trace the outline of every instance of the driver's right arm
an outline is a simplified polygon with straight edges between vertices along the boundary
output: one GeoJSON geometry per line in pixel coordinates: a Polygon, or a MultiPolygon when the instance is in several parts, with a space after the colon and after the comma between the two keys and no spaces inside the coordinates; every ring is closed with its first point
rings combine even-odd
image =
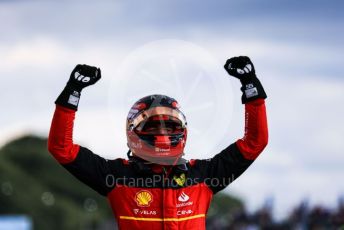
{"type": "Polygon", "coordinates": [[[94,67],[83,65],[78,65],[73,71],[69,80],[65,88],[56,101],[56,107],[50,129],[48,141],[48,150],[59,163],[77,178],[102,195],[106,195],[112,190],[113,186],[108,184],[107,181],[108,176],[114,176],[114,166],[120,161],[118,160],[109,161],[95,154],[88,149],[73,143],[73,129],[75,116],[81,92],[82,89],[87,86],[93,84],[100,79],[100,70],[94,67]]]}

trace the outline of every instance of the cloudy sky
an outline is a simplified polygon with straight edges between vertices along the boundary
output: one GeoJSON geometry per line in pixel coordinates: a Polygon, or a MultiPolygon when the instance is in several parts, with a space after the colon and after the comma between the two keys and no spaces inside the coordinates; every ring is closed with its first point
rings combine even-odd
{"type": "Polygon", "coordinates": [[[267,104],[270,133],[270,144],[250,169],[225,191],[244,198],[250,210],[254,210],[262,206],[266,197],[273,197],[276,216],[285,216],[301,199],[308,199],[311,205],[324,204],[334,207],[339,196],[344,195],[344,158],[343,85],[344,47],[342,43],[344,39],[344,3],[340,1],[271,1],[238,0],[200,1],[160,1],[156,0],[138,1],[45,1],[39,0],[13,1],[1,0],[0,5],[0,74],[1,78],[0,89],[0,144],[20,135],[32,132],[43,136],[47,135],[54,107],[54,101],[64,86],[74,66],[80,62],[101,67],[103,77],[99,83],[83,91],[75,127],[75,140],[98,154],[108,158],[125,157],[126,145],[124,126],[126,114],[133,102],[139,98],[152,93],[165,93],[178,99],[188,119],[190,132],[186,154],[187,158],[206,158],[210,157],[243,135],[243,107],[240,102],[240,84],[226,75],[222,67],[228,57],[240,55],[250,56],[268,95],[267,104]]]}

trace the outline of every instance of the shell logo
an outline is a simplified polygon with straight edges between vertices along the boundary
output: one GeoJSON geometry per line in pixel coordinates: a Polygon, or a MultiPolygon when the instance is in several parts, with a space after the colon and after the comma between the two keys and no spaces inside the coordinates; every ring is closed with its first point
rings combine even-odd
{"type": "Polygon", "coordinates": [[[135,200],[138,206],[143,207],[149,207],[151,203],[153,200],[153,196],[149,191],[145,190],[140,190],[142,191],[137,192],[135,196],[135,200]]]}

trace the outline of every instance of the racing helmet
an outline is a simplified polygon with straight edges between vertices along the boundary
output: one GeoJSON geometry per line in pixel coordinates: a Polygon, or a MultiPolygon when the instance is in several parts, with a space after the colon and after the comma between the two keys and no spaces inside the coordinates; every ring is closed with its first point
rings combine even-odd
{"type": "Polygon", "coordinates": [[[180,111],[178,102],[173,98],[163,95],[149,95],[138,100],[131,108],[127,117],[126,130],[128,146],[133,155],[149,162],[161,164],[176,164],[181,158],[184,153],[184,149],[187,137],[187,123],[184,114],[180,111]]]}

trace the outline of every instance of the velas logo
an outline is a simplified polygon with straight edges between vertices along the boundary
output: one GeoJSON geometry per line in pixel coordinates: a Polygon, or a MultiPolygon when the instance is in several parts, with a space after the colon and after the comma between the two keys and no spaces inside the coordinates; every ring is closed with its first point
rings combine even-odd
{"type": "Polygon", "coordinates": [[[180,196],[178,197],[178,201],[183,202],[187,202],[189,200],[189,196],[183,192],[182,192],[180,196]]]}
{"type": "Polygon", "coordinates": [[[135,200],[138,206],[143,207],[149,207],[151,203],[153,200],[153,196],[149,191],[145,190],[140,190],[142,191],[137,192],[135,196],[135,200]]]}
{"type": "Polygon", "coordinates": [[[147,215],[145,216],[149,215],[147,216],[151,215],[149,216],[157,215],[157,211],[155,210],[151,210],[137,209],[133,209],[134,214],[137,215],[147,215]]]}

